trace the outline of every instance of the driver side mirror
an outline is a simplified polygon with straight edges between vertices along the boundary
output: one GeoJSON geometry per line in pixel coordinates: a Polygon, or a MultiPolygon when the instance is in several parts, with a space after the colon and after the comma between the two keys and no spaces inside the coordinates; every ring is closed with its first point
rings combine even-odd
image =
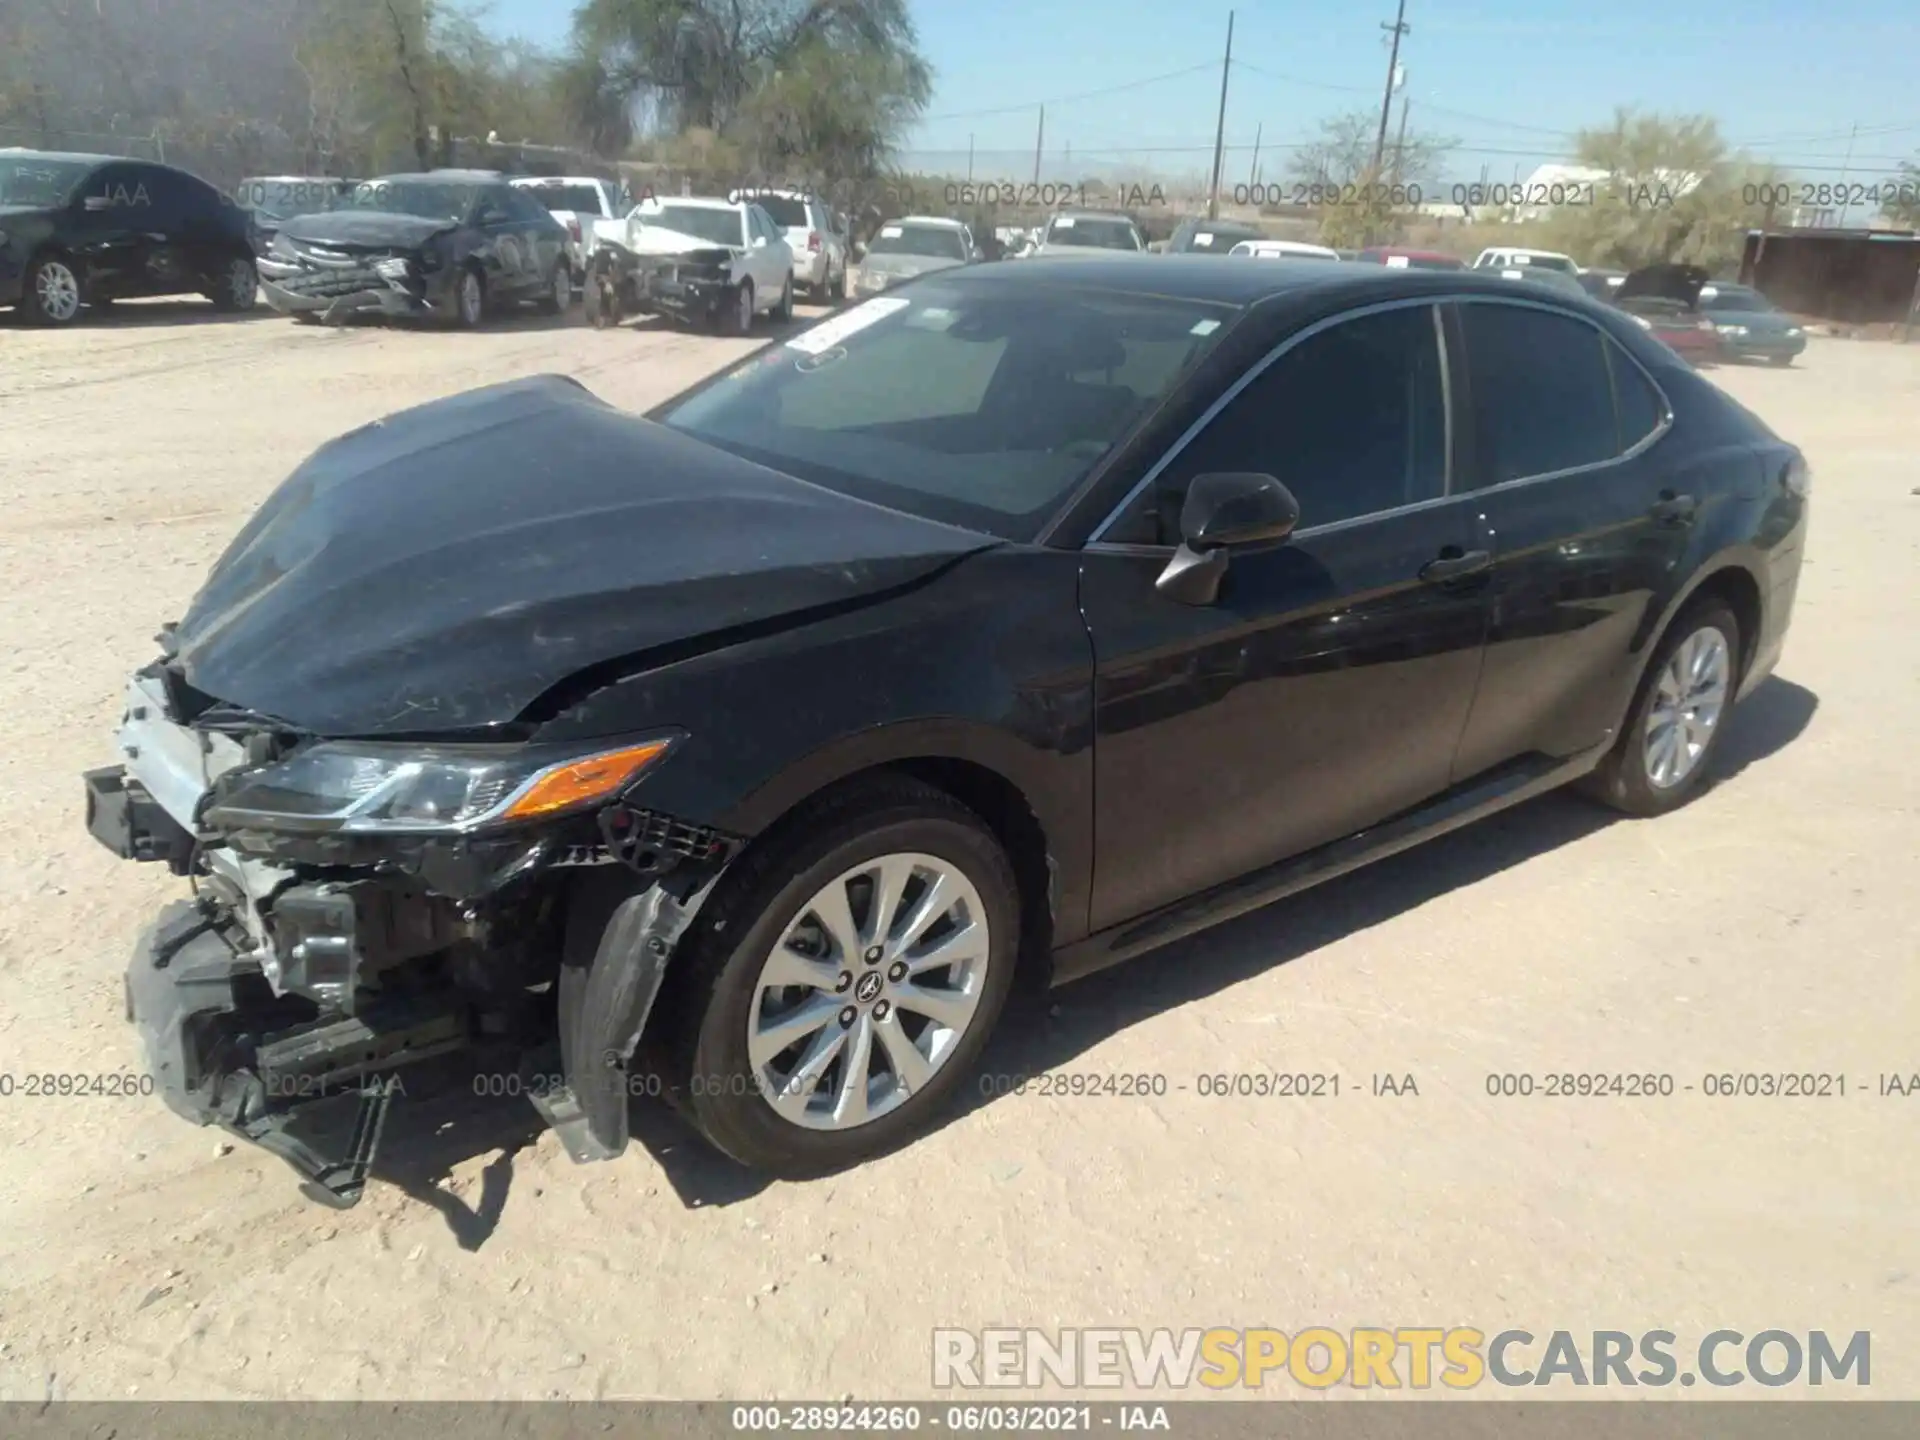
{"type": "Polygon", "coordinates": [[[1214,604],[1232,551],[1283,543],[1297,526],[1300,516],[1297,500],[1279,480],[1269,474],[1250,472],[1214,472],[1195,477],[1190,484],[1180,513],[1181,544],[1155,583],[1157,591],[1180,603],[1198,606],[1214,604]]]}

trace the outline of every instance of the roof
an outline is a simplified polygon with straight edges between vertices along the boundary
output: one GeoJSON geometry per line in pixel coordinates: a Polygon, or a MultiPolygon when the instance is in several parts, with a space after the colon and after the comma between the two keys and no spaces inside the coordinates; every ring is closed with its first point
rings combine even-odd
{"type": "MultiPolygon", "coordinates": [[[[9,147],[0,150],[0,156],[29,157],[35,159],[62,162],[96,164],[135,159],[135,157],[114,156],[79,152],[60,152],[36,150],[25,147],[9,147]]],[[[137,163],[156,163],[147,161],[141,161],[137,163]]]]}
{"type": "Polygon", "coordinates": [[[940,273],[942,283],[1044,288],[1065,285],[1242,307],[1276,296],[1319,289],[1361,302],[1405,296],[1474,293],[1512,296],[1516,284],[1482,272],[1403,269],[1356,261],[1293,265],[1234,264],[1209,254],[1158,254],[1107,251],[1094,253],[1048,254],[1012,262],[959,267],[940,273]]]}
{"type": "Polygon", "coordinates": [[[658,209],[671,205],[675,206],[732,211],[736,211],[753,202],[749,199],[737,201],[711,196],[656,196],[651,201],[642,203],[642,209],[658,209]]]}
{"type": "Polygon", "coordinates": [[[599,177],[583,176],[522,176],[513,178],[510,183],[522,187],[595,185],[616,183],[599,177]]]}
{"type": "Polygon", "coordinates": [[[383,185],[404,182],[410,183],[491,184],[504,183],[504,178],[498,171],[450,168],[424,172],[398,173],[372,177],[366,184],[383,185]]]}
{"type": "Polygon", "coordinates": [[[1134,223],[1132,217],[1123,211],[1080,208],[1070,208],[1057,211],[1048,217],[1048,224],[1061,219],[1113,221],[1130,224],[1134,223]]]}
{"type": "Polygon", "coordinates": [[[962,231],[968,228],[963,222],[949,217],[910,215],[886,222],[889,225],[912,225],[962,231]]]}

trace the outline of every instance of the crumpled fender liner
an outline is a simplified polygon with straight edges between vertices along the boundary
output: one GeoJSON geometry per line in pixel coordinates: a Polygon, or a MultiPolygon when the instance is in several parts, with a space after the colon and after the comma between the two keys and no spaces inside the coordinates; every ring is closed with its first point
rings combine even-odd
{"type": "Polygon", "coordinates": [[[624,1152],[629,1139],[630,1066],[679,939],[698,912],[723,867],[688,865],[647,883],[625,868],[584,873],[574,894],[566,930],[558,989],[558,1025],[561,1062],[571,1096],[542,1107],[572,1159],[579,1163],[612,1159],[624,1152]]]}

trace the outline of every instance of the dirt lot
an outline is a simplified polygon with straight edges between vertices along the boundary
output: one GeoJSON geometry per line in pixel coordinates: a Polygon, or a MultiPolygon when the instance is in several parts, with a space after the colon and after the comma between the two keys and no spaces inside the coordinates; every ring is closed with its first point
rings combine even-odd
{"type": "MultiPolygon", "coordinates": [[[[935,1325],[1457,1325],[1532,1329],[1873,1331],[1873,1395],[1920,1397],[1920,1099],[1879,1096],[1880,1076],[1918,1072],[1920,621],[1920,349],[1823,341],[1793,371],[1721,370],[1719,381],[1812,455],[1817,513],[1795,627],[1780,674],[1732,721],[1720,786],[1672,818],[1621,823],[1555,796],[1022,1010],[988,1054],[991,1070],[1165,1074],[1166,1097],[978,1100],[928,1141],[819,1184],[763,1186],[707,1155],[667,1116],[637,1108],[639,1143],[615,1165],[575,1169],[515,1104],[427,1107],[390,1131],[388,1177],[345,1215],[304,1203],[282,1163],[181,1124],[155,1099],[0,1100],[0,1397],[925,1397],[935,1325]],[[1676,1094],[1655,1100],[1490,1099],[1487,1074],[1569,1070],[1671,1073],[1676,1094]],[[1200,1099],[1197,1075],[1271,1068],[1342,1075],[1338,1100],[1200,1099]],[[1843,1074],[1845,1099],[1707,1099],[1708,1073],[1784,1070],[1843,1074]],[[1413,1076],[1418,1095],[1372,1095],[1373,1075],[1413,1076]]],[[[135,929],[179,882],[111,858],[81,828],[79,770],[111,759],[120,684],[247,514],[303,455],[335,433],[416,402],[497,379],[558,370],[631,407],[661,398],[756,343],[532,321],[480,334],[298,328],[270,316],[220,323],[198,306],[152,305],[71,333],[42,334],[0,318],[0,766],[9,813],[0,833],[0,1072],[103,1071],[139,1065],[120,978],[135,929]]]]}

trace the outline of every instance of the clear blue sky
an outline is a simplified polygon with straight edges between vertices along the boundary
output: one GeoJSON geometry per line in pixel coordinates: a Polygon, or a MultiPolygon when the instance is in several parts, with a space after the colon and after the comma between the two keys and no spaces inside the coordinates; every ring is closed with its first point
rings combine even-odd
{"type": "MultiPolygon", "coordinates": [[[[1471,178],[1484,165],[1498,179],[1568,153],[1570,131],[1606,121],[1615,105],[1715,115],[1728,139],[1817,180],[1838,180],[1855,124],[1850,178],[1871,181],[1920,151],[1920,0],[1407,0],[1408,34],[1401,50],[1413,128],[1459,138],[1449,178],[1471,178]]],[[[1280,175],[1286,146],[1307,139],[1319,119],[1351,108],[1378,112],[1388,56],[1381,24],[1393,19],[1393,0],[1216,4],[1211,0],[915,0],[923,51],[937,70],[934,102],[909,147],[915,167],[963,170],[971,136],[981,177],[1030,174],[1039,103],[1046,102],[1046,171],[1063,179],[1076,157],[1105,165],[1132,160],[1166,174],[1205,170],[1212,146],[1228,10],[1237,12],[1227,114],[1227,179],[1247,180],[1258,129],[1268,178],[1280,175]]],[[[572,10],[564,0],[494,0],[485,13],[496,28],[548,44],[564,38],[572,10]]]]}

